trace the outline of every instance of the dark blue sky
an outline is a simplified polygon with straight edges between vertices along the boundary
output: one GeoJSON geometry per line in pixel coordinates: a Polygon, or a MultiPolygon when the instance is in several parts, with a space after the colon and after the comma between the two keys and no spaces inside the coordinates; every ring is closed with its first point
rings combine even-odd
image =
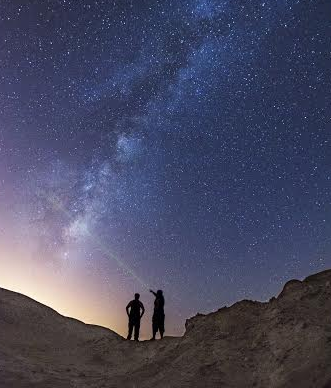
{"type": "MultiPolygon", "coordinates": [[[[0,2],[0,208],[3,220],[0,231],[1,272],[6,274],[4,285],[31,295],[59,308],[67,303],[64,296],[55,302],[52,298],[61,283],[63,295],[77,293],[73,301],[84,306],[84,319],[107,325],[124,332],[125,311],[121,310],[134,291],[140,291],[147,304],[152,302],[146,292],[147,287],[163,288],[166,297],[168,333],[182,333],[185,318],[199,311],[206,312],[243,298],[266,299],[278,292],[284,281],[331,267],[331,233],[330,199],[331,189],[330,115],[331,101],[331,5],[329,1],[261,0],[113,1],[8,1],[0,2]],[[36,276],[47,278],[48,283],[31,292],[36,276]],[[22,286],[19,280],[27,267],[31,281],[22,286]],[[99,320],[98,311],[105,311],[105,316],[99,320]],[[43,299],[45,287],[50,296],[43,299]]],[[[150,325],[146,317],[144,332],[147,336],[150,325]]],[[[78,314],[67,308],[66,314],[78,314]]]]}

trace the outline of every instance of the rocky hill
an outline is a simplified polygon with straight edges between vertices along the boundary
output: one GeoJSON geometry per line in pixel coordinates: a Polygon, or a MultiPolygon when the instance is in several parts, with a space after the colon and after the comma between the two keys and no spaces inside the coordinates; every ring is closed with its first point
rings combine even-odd
{"type": "Polygon", "coordinates": [[[110,330],[90,325],[60,315],[53,310],[22,295],[0,288],[0,388],[23,388],[118,387],[142,388],[147,387],[210,387],[309,388],[331,388],[331,269],[309,277],[302,281],[293,280],[287,283],[278,297],[264,303],[245,300],[207,315],[199,315],[187,321],[185,335],[180,338],[166,338],[161,341],[129,342],[110,330]]]}

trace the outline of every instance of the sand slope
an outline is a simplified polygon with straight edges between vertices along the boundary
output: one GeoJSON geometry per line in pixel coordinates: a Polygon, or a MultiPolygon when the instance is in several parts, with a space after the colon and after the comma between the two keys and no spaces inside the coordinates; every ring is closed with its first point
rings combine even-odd
{"type": "Polygon", "coordinates": [[[63,317],[53,310],[22,295],[0,288],[0,388],[12,388],[35,387],[39,388],[102,387],[242,387],[279,388],[292,387],[331,388],[331,269],[309,277],[303,281],[289,281],[279,296],[268,303],[241,301],[232,306],[207,315],[199,315],[187,321],[185,335],[181,338],[166,338],[162,341],[134,343],[126,341],[115,333],[103,328],[84,324],[76,320],[63,317]]]}

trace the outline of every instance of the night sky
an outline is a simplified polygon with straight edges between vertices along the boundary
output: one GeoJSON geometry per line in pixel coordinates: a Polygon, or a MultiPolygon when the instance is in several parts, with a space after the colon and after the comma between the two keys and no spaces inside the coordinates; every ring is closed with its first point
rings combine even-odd
{"type": "Polygon", "coordinates": [[[0,286],[24,293],[70,316],[109,327],[124,335],[126,331],[126,304],[138,291],[148,312],[143,319],[143,337],[150,337],[153,298],[148,289],[163,289],[166,300],[166,334],[182,335],[186,318],[201,312],[209,312],[244,298],[266,300],[280,291],[284,282],[331,267],[331,18],[331,2],[327,0],[82,0],[1,0],[0,8],[0,286]]]}

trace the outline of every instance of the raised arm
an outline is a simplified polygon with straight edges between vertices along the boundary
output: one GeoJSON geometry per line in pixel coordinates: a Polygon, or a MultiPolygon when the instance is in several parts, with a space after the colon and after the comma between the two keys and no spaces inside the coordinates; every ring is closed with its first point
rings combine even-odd
{"type": "Polygon", "coordinates": [[[149,291],[156,297],[158,295],[152,290],[149,291]]]}

